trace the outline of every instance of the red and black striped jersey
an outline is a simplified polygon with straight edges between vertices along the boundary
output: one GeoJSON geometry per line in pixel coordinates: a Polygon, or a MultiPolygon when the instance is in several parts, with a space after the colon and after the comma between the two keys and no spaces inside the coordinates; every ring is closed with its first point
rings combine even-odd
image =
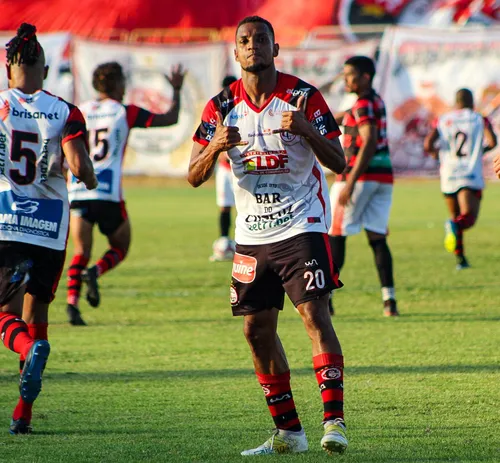
{"type": "Polygon", "coordinates": [[[228,151],[234,178],[234,185],[237,214],[235,240],[241,244],[259,244],[275,242],[309,231],[327,232],[330,222],[330,207],[324,175],[308,142],[300,136],[285,132],[279,134],[283,112],[295,110],[299,97],[303,94],[307,99],[305,116],[320,134],[329,139],[339,137],[340,131],[322,95],[316,88],[292,75],[278,73],[276,88],[260,108],[256,107],[248,97],[241,79],[237,81],[210,100],[203,111],[201,123],[192,139],[203,145],[208,145],[216,130],[216,113],[220,111],[225,125],[238,127],[242,140],[247,141],[248,145],[235,147],[228,151]]]}
{"type": "Polygon", "coordinates": [[[376,151],[369,164],[365,172],[359,177],[358,181],[379,181],[385,183],[393,183],[393,175],[389,152],[387,133],[387,122],[385,105],[381,97],[372,89],[369,93],[358,98],[352,108],[347,111],[342,122],[344,129],[344,138],[343,142],[346,155],[348,159],[348,164],[345,172],[342,178],[347,178],[354,165],[362,143],[358,128],[364,124],[375,124],[377,129],[377,140],[376,151]]]}

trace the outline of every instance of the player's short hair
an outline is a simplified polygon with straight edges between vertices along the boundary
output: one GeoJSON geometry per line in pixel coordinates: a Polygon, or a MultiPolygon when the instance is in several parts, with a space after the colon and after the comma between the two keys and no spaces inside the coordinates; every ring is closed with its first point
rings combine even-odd
{"type": "Polygon", "coordinates": [[[235,76],[231,75],[226,75],[222,81],[222,87],[227,87],[233,83],[234,82],[238,80],[235,76]]]}
{"type": "Polygon", "coordinates": [[[125,79],[125,76],[121,65],[117,62],[108,62],[100,65],[95,69],[93,73],[92,84],[95,90],[99,92],[105,93],[109,93],[115,90],[116,84],[118,80],[125,79]]]}
{"type": "Polygon", "coordinates": [[[462,107],[468,108],[472,109],[474,105],[474,101],[473,94],[471,90],[467,88],[460,88],[456,93],[456,104],[462,107]]]}
{"type": "Polygon", "coordinates": [[[36,37],[36,27],[28,23],[22,23],[20,27],[18,28],[16,36],[9,41],[6,45],[7,54],[6,55],[8,65],[17,64],[19,65],[24,64],[32,66],[37,63],[39,58],[42,53],[42,48],[36,37]]]}
{"type": "Polygon", "coordinates": [[[261,23],[266,25],[271,35],[274,43],[275,39],[275,35],[273,27],[271,23],[267,20],[259,16],[253,15],[255,16],[248,16],[242,19],[238,24],[236,28],[236,33],[242,25],[252,23],[261,23]]]}
{"type": "Polygon", "coordinates": [[[376,72],[374,60],[366,56],[357,55],[359,56],[353,56],[349,58],[345,61],[344,65],[348,65],[352,66],[361,74],[367,73],[370,77],[370,80],[373,80],[376,72]]]}

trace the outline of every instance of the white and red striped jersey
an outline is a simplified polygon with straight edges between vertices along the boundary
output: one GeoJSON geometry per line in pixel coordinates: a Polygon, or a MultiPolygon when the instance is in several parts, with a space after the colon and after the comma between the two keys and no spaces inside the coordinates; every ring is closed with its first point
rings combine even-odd
{"type": "Polygon", "coordinates": [[[242,141],[248,141],[249,145],[234,147],[228,153],[231,163],[237,214],[235,239],[238,244],[263,244],[281,241],[305,232],[318,232],[327,233],[330,223],[330,208],[327,184],[322,170],[308,142],[301,137],[288,133],[272,133],[281,126],[282,112],[296,109],[297,100],[301,94],[307,96],[306,116],[320,134],[329,139],[339,137],[340,131],[323,97],[317,89],[294,76],[278,73],[278,80],[275,90],[261,108],[257,108],[248,98],[241,79],[227,87],[207,104],[202,115],[202,121],[192,140],[204,145],[208,145],[216,129],[216,111],[221,112],[225,126],[238,126],[242,141]]]}
{"type": "Polygon", "coordinates": [[[68,231],[69,210],[67,188],[62,169],[63,161],[62,145],[67,141],[78,136],[86,137],[85,122],[79,109],[58,97],[41,90],[29,95],[17,89],[11,89],[0,92],[0,240],[22,242],[59,250],[65,250],[68,231]]]}
{"type": "Polygon", "coordinates": [[[484,126],[489,123],[482,115],[470,109],[466,109],[454,110],[441,116],[438,121],[437,128],[440,140],[439,156],[440,166],[441,188],[443,193],[454,193],[464,187],[476,189],[484,189],[483,165],[482,167],[484,126]]]}
{"type": "Polygon", "coordinates": [[[154,115],[146,110],[133,105],[126,106],[114,99],[105,99],[86,102],[80,106],[88,126],[90,154],[98,181],[98,187],[93,190],[87,190],[82,183],[78,183],[74,176],[70,175],[68,181],[69,197],[70,201],[85,200],[103,200],[117,202],[123,201],[122,184],[122,166],[127,142],[130,130],[135,127],[150,127],[154,115]]]}

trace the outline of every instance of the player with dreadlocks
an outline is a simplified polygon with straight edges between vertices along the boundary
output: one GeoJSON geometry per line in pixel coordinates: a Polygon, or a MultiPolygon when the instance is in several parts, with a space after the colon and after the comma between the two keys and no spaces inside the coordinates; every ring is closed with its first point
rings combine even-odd
{"type": "Polygon", "coordinates": [[[74,253],[68,272],[67,313],[71,325],[85,325],[79,309],[79,300],[82,281],[87,283],[87,300],[92,307],[96,307],[101,303],[97,279],[117,265],[127,256],[131,238],[131,227],[126,210],[122,192],[122,165],[128,137],[131,129],[137,127],[145,128],[170,126],[177,123],[180,109],[180,96],[185,74],[181,65],[174,66],[170,76],[164,76],[173,88],[173,104],[165,114],[155,114],[134,105],[126,105],[122,103],[125,93],[126,79],[121,65],[115,61],[98,65],[93,74],[93,86],[97,93],[97,98],[81,105],[89,130],[90,155],[100,184],[95,191],[86,191],[73,175],[69,179],[69,192],[71,215],[71,234],[74,246],[74,253]],[[93,227],[97,224],[102,234],[107,237],[109,248],[95,264],[87,269],[92,249],[93,227]]]}
{"type": "Polygon", "coordinates": [[[0,92],[0,218],[0,337],[6,347],[20,355],[21,376],[19,385],[20,399],[13,413],[10,429],[11,434],[26,434],[31,432],[32,405],[41,390],[42,374],[50,352],[50,346],[47,340],[48,308],[54,297],[64,264],[69,218],[68,196],[62,165],[65,158],[72,173],[88,189],[96,188],[97,182],[87,150],[85,121],[78,108],[42,90],[43,83],[48,71],[43,50],[36,37],[36,27],[25,23],[19,27],[16,35],[7,45],[7,70],[9,89],[0,92]]]}

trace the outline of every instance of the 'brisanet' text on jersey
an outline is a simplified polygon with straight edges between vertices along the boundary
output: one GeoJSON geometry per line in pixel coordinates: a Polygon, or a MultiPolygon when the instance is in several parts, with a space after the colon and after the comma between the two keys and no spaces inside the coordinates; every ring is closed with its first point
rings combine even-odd
{"type": "Polygon", "coordinates": [[[440,140],[439,156],[440,166],[441,188],[444,193],[455,193],[461,188],[467,187],[480,190],[484,188],[483,168],[482,164],[484,127],[489,123],[482,115],[470,109],[455,110],[445,114],[439,118],[437,129],[439,134],[440,140]]]}
{"type": "Polygon", "coordinates": [[[62,145],[69,140],[78,136],[87,137],[84,119],[78,108],[53,95],[41,90],[33,94],[25,94],[16,88],[0,92],[0,241],[14,241],[32,244],[58,250],[64,250],[66,246],[69,213],[67,187],[62,171],[63,161],[62,145]]]}
{"type": "Polygon", "coordinates": [[[227,87],[207,104],[202,115],[202,121],[193,138],[198,143],[207,146],[216,130],[216,111],[221,112],[225,125],[238,127],[242,141],[248,141],[248,145],[235,147],[228,152],[234,176],[233,181],[237,213],[235,239],[238,244],[248,245],[278,242],[305,232],[316,232],[327,233],[330,223],[330,208],[327,185],[323,172],[308,142],[300,136],[286,132],[276,133],[280,127],[283,112],[296,110],[297,100],[302,94],[307,98],[306,117],[320,134],[329,139],[339,137],[340,131],[325,101],[317,89],[294,76],[278,73],[278,80],[275,90],[261,107],[257,108],[250,100],[244,89],[241,79],[227,87]]]}
{"type": "Polygon", "coordinates": [[[82,112],[86,120],[89,133],[89,140],[90,154],[98,181],[98,187],[93,190],[87,190],[82,183],[78,183],[74,176],[70,175],[68,181],[69,197],[70,201],[93,200],[101,200],[117,202],[122,201],[122,168],[123,160],[130,129],[136,127],[149,127],[153,118],[153,114],[134,105],[125,105],[113,99],[105,99],[86,102],[80,106],[82,112]]]}

